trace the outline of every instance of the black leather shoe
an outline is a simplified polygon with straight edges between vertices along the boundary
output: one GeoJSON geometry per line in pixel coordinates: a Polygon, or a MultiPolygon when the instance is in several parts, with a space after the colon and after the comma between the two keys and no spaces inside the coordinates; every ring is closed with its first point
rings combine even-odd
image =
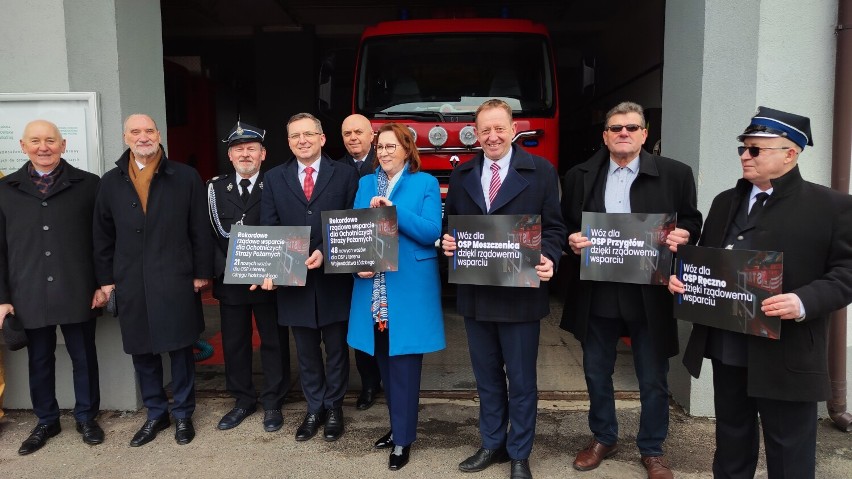
{"type": "Polygon", "coordinates": [[[218,430],[226,430],[231,429],[239,425],[246,418],[254,413],[256,409],[244,409],[235,407],[222,417],[217,426],[218,430]]]}
{"type": "Polygon", "coordinates": [[[58,420],[51,423],[37,424],[31,432],[29,437],[23,442],[18,451],[18,454],[23,455],[28,455],[40,449],[46,443],[48,439],[57,435],[61,432],[60,422],[58,420]]]}
{"type": "Polygon", "coordinates": [[[76,422],[76,431],[81,434],[84,443],[91,445],[95,445],[100,444],[104,441],[105,433],[95,420],[93,419],[83,422],[76,422]]]}
{"type": "Polygon", "coordinates": [[[359,410],[366,410],[373,406],[376,400],[379,390],[379,388],[366,388],[361,391],[356,401],[356,408],[359,410]]]}
{"type": "Polygon", "coordinates": [[[392,431],[388,431],[388,433],[383,436],[374,443],[374,448],[379,449],[383,449],[390,448],[394,447],[394,444],[392,436],[392,431]]]}
{"type": "Polygon", "coordinates": [[[510,479],[532,479],[532,475],[529,466],[529,461],[525,459],[523,460],[511,460],[511,468],[510,479]]]}
{"type": "Polygon", "coordinates": [[[176,418],[175,423],[176,427],[175,432],[175,441],[180,445],[185,445],[190,443],[195,438],[195,430],[191,418],[176,418]]]}
{"type": "Polygon", "coordinates": [[[164,414],[159,419],[148,419],[134,436],[130,442],[130,447],[138,447],[148,443],[156,437],[158,432],[168,428],[171,424],[168,414],[164,414]]]}
{"type": "Polygon", "coordinates": [[[265,410],[264,413],[263,423],[263,427],[266,432],[274,432],[279,430],[283,425],[283,417],[282,413],[280,409],[275,409],[271,410],[265,410]]]}
{"type": "Polygon", "coordinates": [[[324,429],[324,441],[335,441],[339,439],[343,432],[344,428],[344,421],[342,408],[337,408],[329,409],[328,411],[324,429]]]}
{"type": "Polygon", "coordinates": [[[410,446],[405,446],[403,447],[396,447],[391,453],[389,457],[389,469],[393,471],[399,470],[405,466],[409,461],[410,446]]]}
{"type": "Polygon", "coordinates": [[[324,411],[316,414],[307,413],[302,423],[297,430],[295,437],[296,441],[305,441],[310,439],[317,433],[319,426],[325,422],[325,414],[324,411]]]}
{"type": "Polygon", "coordinates": [[[483,470],[495,463],[504,463],[510,460],[504,447],[492,450],[491,449],[481,448],[473,455],[463,461],[459,465],[459,470],[463,472],[478,472],[483,470]]]}

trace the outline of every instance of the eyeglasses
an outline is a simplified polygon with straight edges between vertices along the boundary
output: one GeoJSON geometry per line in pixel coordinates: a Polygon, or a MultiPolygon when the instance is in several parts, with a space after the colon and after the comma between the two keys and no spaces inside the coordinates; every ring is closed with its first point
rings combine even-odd
{"type": "Polygon", "coordinates": [[[643,129],[642,126],[635,124],[630,124],[626,125],[611,125],[604,128],[613,133],[621,133],[622,129],[626,128],[628,132],[635,132],[641,129],[643,129]]]}
{"type": "Polygon", "coordinates": [[[747,150],[752,158],[758,157],[761,150],[786,150],[790,147],[769,147],[747,146],[739,146],[737,149],[739,156],[742,156],[747,150]]]}
{"type": "Polygon", "coordinates": [[[298,141],[302,136],[306,140],[312,140],[323,133],[311,131],[307,131],[300,133],[293,133],[288,135],[288,139],[291,141],[298,141]]]}
{"type": "Polygon", "coordinates": [[[396,144],[388,144],[384,145],[380,144],[376,144],[376,152],[379,153],[386,150],[387,154],[393,154],[395,151],[398,145],[396,144]]]}

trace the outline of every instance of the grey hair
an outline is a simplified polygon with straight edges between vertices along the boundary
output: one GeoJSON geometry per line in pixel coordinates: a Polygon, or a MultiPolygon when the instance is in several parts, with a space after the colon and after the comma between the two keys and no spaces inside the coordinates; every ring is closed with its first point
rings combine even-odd
{"type": "Polygon", "coordinates": [[[625,101],[618,104],[607,112],[606,117],[606,125],[608,126],[609,119],[613,116],[619,114],[637,113],[640,116],[642,124],[641,123],[642,128],[646,128],[646,120],[645,120],[643,107],[637,103],[629,101],[625,101]]]}

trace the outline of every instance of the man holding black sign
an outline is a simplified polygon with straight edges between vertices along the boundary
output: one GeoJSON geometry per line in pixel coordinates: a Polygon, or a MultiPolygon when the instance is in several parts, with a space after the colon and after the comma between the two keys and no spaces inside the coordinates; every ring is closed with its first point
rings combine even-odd
{"type": "Polygon", "coordinates": [[[641,413],[637,443],[649,478],[671,478],[672,473],[663,455],[662,445],[667,436],[669,419],[667,375],[669,367],[668,359],[678,353],[677,325],[672,313],[672,301],[664,287],[599,281],[580,281],[579,276],[580,258],[583,250],[593,244],[581,231],[582,211],[609,213],[677,213],[677,226],[665,241],[673,251],[677,244],[695,243],[699,235],[702,217],[697,208],[696,190],[691,168],[677,161],[651,154],[641,148],[647,137],[643,108],[634,102],[622,102],[607,113],[602,142],[607,145],[585,162],[573,168],[566,174],[563,185],[562,212],[571,234],[567,240],[571,249],[569,283],[561,327],[573,333],[582,344],[584,369],[590,400],[589,424],[593,437],[586,448],[578,452],[573,467],[584,472],[598,467],[602,460],[617,452],[618,431],[612,379],[619,337],[629,331],[640,391],[641,413]]]}
{"type": "MultiPolygon", "coordinates": [[[[310,226],[310,255],[305,263],[308,269],[305,287],[286,287],[277,289],[279,325],[290,327],[296,344],[302,388],[307,402],[307,412],[295,435],[297,441],[307,441],[316,434],[320,426],[324,425],[324,440],[332,441],[338,440],[344,430],[342,403],[348,385],[349,353],[346,339],[353,279],[350,274],[325,274],[321,268],[324,260],[321,212],[328,210],[344,210],[352,208],[358,184],[358,174],[353,166],[329,159],[321,150],[325,143],[321,122],[310,113],[298,113],[290,118],[287,125],[288,144],[295,157],[267,172],[261,203],[261,224],[267,226],[310,226]]],[[[262,288],[273,289],[272,280],[267,277],[262,288]]]]}
{"type": "Polygon", "coordinates": [[[264,409],[263,427],[266,432],[278,431],[284,425],[281,409],[290,381],[289,336],[287,327],[278,327],[275,293],[261,290],[251,291],[247,285],[224,284],[224,273],[230,235],[232,225],[258,225],[260,221],[260,205],[263,186],[263,173],[260,168],[267,155],[262,143],[266,134],[265,130],[238,121],[225,140],[228,144],[228,157],[235,171],[212,179],[208,182],[208,203],[213,232],[217,247],[214,251],[215,278],[212,292],[220,306],[222,339],[225,363],[226,388],[235,399],[235,406],[218,422],[217,429],[224,430],[234,428],[255,411],[258,398],[252,379],[252,315],[260,338],[260,354],[265,384],[260,394],[260,401],[264,409]]]}
{"type": "MultiPolygon", "coordinates": [[[[537,407],[537,380],[536,369],[541,319],[549,314],[548,283],[542,283],[538,289],[458,284],[457,309],[464,318],[472,364],[480,400],[480,432],[482,443],[477,453],[458,464],[462,472],[478,472],[496,463],[511,461],[511,478],[516,479],[532,478],[528,460],[533,445],[537,407]]],[[[483,152],[456,168],[450,178],[445,210],[448,215],[541,215],[541,256],[535,269],[540,281],[546,282],[552,278],[559,262],[567,233],[559,211],[558,198],[558,176],[548,161],[511,144],[516,130],[511,107],[502,100],[493,99],[485,102],[475,112],[475,129],[483,152]]],[[[446,256],[452,257],[457,248],[456,239],[446,233],[441,242],[446,256]]]]}
{"type": "MultiPolygon", "coordinates": [[[[780,340],[773,340],[695,324],[682,360],[691,374],[698,378],[704,357],[712,360],[716,421],[716,449],[713,466],[715,478],[754,477],[759,453],[758,415],[763,432],[769,477],[814,478],[818,402],[831,398],[827,361],[829,314],[852,302],[852,197],[804,180],[796,163],[805,146],[813,145],[809,118],[761,106],[738,141],[743,177],[734,188],[721,193],[713,200],[699,245],[718,248],[784,252],[782,292],[761,302],[761,310],[768,316],[781,318],[780,340]]],[[[669,288],[673,293],[684,293],[683,283],[673,276],[669,288]]]]}

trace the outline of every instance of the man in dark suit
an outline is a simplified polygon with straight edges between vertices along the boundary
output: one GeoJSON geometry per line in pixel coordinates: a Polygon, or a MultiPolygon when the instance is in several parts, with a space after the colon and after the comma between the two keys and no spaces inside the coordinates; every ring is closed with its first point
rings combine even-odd
{"type": "MultiPolygon", "coordinates": [[[[374,135],[370,121],[364,115],[354,114],[345,118],[341,126],[343,140],[347,153],[338,160],[347,163],[355,167],[361,177],[374,173],[374,167],[375,153],[372,147],[372,143],[374,135]]],[[[361,410],[369,409],[374,403],[381,388],[381,378],[377,362],[375,357],[355,348],[354,353],[356,368],[360,376],[362,388],[356,402],[356,409],[361,410]]]]}
{"type": "Polygon", "coordinates": [[[92,214],[99,180],[96,175],[76,168],[62,158],[67,144],[56,125],[43,119],[27,123],[20,141],[21,148],[30,159],[19,170],[0,181],[0,328],[8,314],[16,314],[25,329],[29,344],[27,348],[29,383],[33,411],[39,420],[18,451],[21,456],[35,452],[60,432],[60,412],[55,393],[55,357],[57,325],[61,328],[72,364],[75,399],[74,415],[77,430],[85,443],[92,445],[103,443],[104,433],[96,421],[100,402],[98,362],[95,341],[96,322],[94,309],[104,306],[106,298],[97,286],[92,261],[92,214]]]}
{"type": "MultiPolygon", "coordinates": [[[[557,173],[547,160],[530,154],[512,143],[516,128],[510,106],[501,100],[492,99],[483,103],[475,113],[475,128],[482,152],[456,168],[451,174],[445,208],[446,215],[510,215],[533,214],[541,215],[541,261],[535,268],[542,283],[539,288],[514,288],[474,285],[458,285],[457,309],[464,318],[471,360],[480,399],[480,431],[482,445],[476,453],[458,464],[462,472],[478,472],[495,463],[511,461],[511,479],[532,478],[528,460],[534,440],[537,406],[537,380],[536,369],[541,319],[549,314],[549,304],[547,282],[552,277],[560,259],[567,233],[559,211],[557,173]]],[[[456,249],[456,239],[445,233],[441,243],[445,254],[451,257],[456,249]]]]}
{"type": "Polygon", "coordinates": [[[217,427],[221,430],[233,429],[255,411],[258,398],[252,379],[252,315],[260,338],[260,353],[265,386],[258,396],[264,409],[263,427],[266,432],[278,431],[284,423],[281,408],[290,383],[289,336],[287,328],[278,326],[275,293],[261,290],[250,291],[247,285],[223,284],[225,263],[232,224],[258,225],[260,221],[260,205],[263,186],[263,173],[259,170],[266,157],[266,150],[263,145],[265,130],[238,121],[225,140],[228,144],[228,157],[235,171],[212,179],[208,182],[208,204],[213,234],[218,247],[214,249],[215,275],[212,295],[219,300],[225,368],[226,387],[235,400],[235,405],[219,422],[217,427]]]}
{"type": "Polygon", "coordinates": [[[696,206],[696,190],[691,168],[677,161],[648,153],[641,148],[647,137],[643,108],[636,103],[622,102],[607,113],[602,142],[607,145],[585,162],[568,171],[563,182],[562,213],[571,234],[567,240],[574,255],[568,255],[569,283],[561,327],[572,332],[582,344],[584,369],[590,401],[589,424],[593,436],[586,448],[578,453],[572,466],[579,471],[591,470],[617,451],[618,429],[612,380],[619,337],[626,333],[630,336],[636,374],[639,381],[641,412],[639,430],[636,441],[649,478],[671,478],[672,474],[661,446],[667,437],[669,420],[667,375],[669,367],[668,359],[678,353],[677,326],[672,311],[672,300],[665,287],[609,282],[582,281],[578,278],[582,249],[593,245],[580,231],[582,211],[613,213],[677,213],[677,227],[666,239],[670,247],[696,241],[700,232],[702,217],[696,206]]]}
{"type": "MultiPolygon", "coordinates": [[[[813,145],[809,118],[761,106],[739,139],[743,144],[739,149],[743,177],[734,188],[720,193],[712,203],[699,246],[784,252],[782,293],[764,300],[760,307],[767,316],[782,318],[780,339],[774,340],[695,324],[682,360],[691,374],[698,378],[705,357],[712,361],[716,423],[716,448],[713,465],[714,478],[753,478],[759,455],[758,415],[763,432],[769,478],[783,477],[808,478],[815,477],[817,403],[831,397],[827,358],[830,313],[852,302],[852,196],[803,180],[796,162],[806,146],[813,145]]],[[[683,284],[674,276],[668,288],[682,294],[683,284]]]]}
{"type": "Polygon", "coordinates": [[[117,166],[103,175],[97,197],[93,224],[95,273],[102,290],[108,297],[115,293],[124,350],[131,356],[139,382],[142,399],[147,409],[147,419],[129,443],[132,448],[147,444],[171,424],[169,417],[169,401],[164,388],[162,353],[169,353],[173,402],[171,412],[175,419],[175,441],[182,446],[188,444],[196,437],[192,417],[195,408],[195,362],[193,345],[204,328],[199,292],[213,275],[213,243],[208,222],[204,185],[197,171],[187,165],[169,160],[161,144],[159,130],[151,116],[133,113],[124,123],[124,140],[128,148],[116,162],[117,166]]]}
{"type": "MultiPolygon", "coordinates": [[[[287,125],[288,142],[294,157],[266,173],[261,208],[261,224],[273,226],[311,226],[310,255],[306,262],[308,269],[306,286],[277,288],[279,325],[291,327],[295,341],[302,387],[307,403],[307,412],[295,435],[297,442],[313,438],[320,425],[324,425],[324,440],[336,441],[344,431],[342,403],[348,385],[349,357],[346,339],[353,278],[348,274],[326,274],[320,269],[323,262],[323,234],[321,223],[321,211],[352,209],[359,175],[351,165],[332,160],[320,152],[325,140],[320,121],[308,113],[299,113],[290,118],[287,125]]],[[[271,278],[263,283],[263,289],[273,289],[271,278]]]]}

